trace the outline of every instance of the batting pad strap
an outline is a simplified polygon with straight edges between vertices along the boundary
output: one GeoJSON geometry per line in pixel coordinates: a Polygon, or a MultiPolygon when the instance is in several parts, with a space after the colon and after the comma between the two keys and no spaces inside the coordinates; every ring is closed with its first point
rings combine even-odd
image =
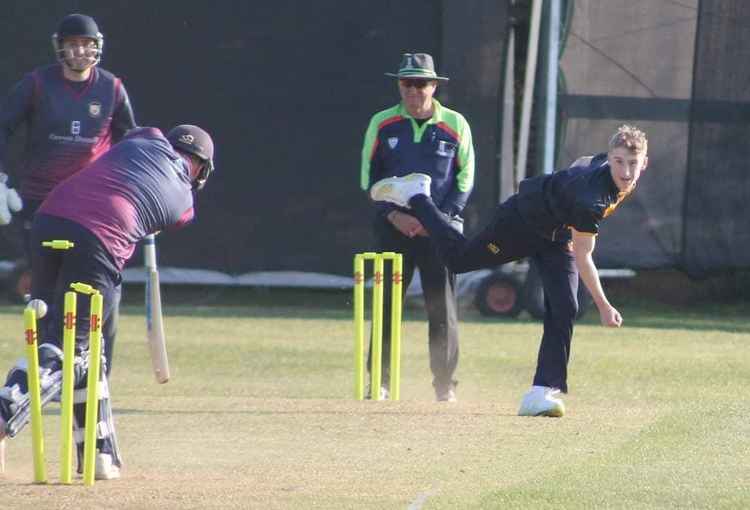
{"type": "MultiPolygon", "coordinates": [[[[97,436],[96,434],[97,439],[104,439],[110,437],[112,431],[110,425],[103,421],[97,422],[97,436]]],[[[74,440],[76,444],[83,444],[85,439],[85,428],[77,428],[73,430],[74,440]]]]}
{"type": "Polygon", "coordinates": [[[97,425],[97,438],[101,439],[108,438],[112,432],[108,423],[104,421],[99,421],[97,425]]]}
{"type": "MultiPolygon", "coordinates": [[[[59,394],[62,383],[62,371],[51,372],[47,369],[40,369],[41,405],[43,407],[59,394]]],[[[15,413],[8,421],[6,427],[6,431],[9,436],[13,437],[28,423],[30,415],[30,401],[28,393],[22,395],[21,401],[15,401],[16,406],[15,413]]]]}
{"type": "MultiPolygon", "coordinates": [[[[82,404],[86,403],[87,399],[87,388],[74,389],[73,403],[78,404],[82,404]]],[[[109,398],[108,386],[102,381],[98,381],[97,391],[97,395],[99,400],[109,398]]]]}

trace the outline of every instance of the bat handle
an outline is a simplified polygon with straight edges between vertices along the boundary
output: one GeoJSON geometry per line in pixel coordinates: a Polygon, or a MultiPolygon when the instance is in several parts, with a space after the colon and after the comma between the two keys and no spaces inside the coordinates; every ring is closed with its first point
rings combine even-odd
{"type": "Polygon", "coordinates": [[[155,234],[150,234],[144,238],[143,242],[144,258],[144,266],[147,268],[156,268],[156,247],[155,234]]]}

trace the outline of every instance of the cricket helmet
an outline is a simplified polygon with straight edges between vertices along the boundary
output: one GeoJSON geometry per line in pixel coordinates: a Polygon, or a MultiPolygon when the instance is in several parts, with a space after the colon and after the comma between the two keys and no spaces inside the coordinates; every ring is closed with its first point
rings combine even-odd
{"type": "Polygon", "coordinates": [[[203,161],[203,165],[193,183],[193,190],[201,190],[205,184],[208,177],[214,170],[213,158],[214,154],[214,144],[210,135],[204,130],[198,126],[185,124],[176,126],[167,133],[166,138],[175,149],[184,152],[194,155],[203,161]]]}
{"type": "Polygon", "coordinates": [[[103,36],[99,29],[97,24],[93,18],[89,16],[81,14],[70,14],[61,21],[56,32],[52,36],[52,43],[56,58],[60,63],[70,66],[65,57],[65,51],[63,47],[63,42],[66,37],[82,37],[91,39],[96,42],[96,48],[87,53],[88,62],[86,68],[97,65],[101,59],[103,48],[103,36]]]}

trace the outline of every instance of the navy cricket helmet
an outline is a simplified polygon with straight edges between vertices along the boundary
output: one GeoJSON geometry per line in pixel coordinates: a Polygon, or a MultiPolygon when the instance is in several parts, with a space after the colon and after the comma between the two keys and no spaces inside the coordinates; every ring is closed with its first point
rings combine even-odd
{"type": "Polygon", "coordinates": [[[99,63],[103,50],[103,36],[98,27],[97,23],[92,17],[81,14],[70,14],[61,21],[56,32],[52,36],[52,44],[57,59],[62,63],[66,63],[63,45],[64,39],[68,37],[82,37],[91,39],[96,42],[96,49],[88,56],[90,60],[88,68],[99,63]]]}
{"type": "Polygon", "coordinates": [[[175,149],[184,152],[194,155],[200,159],[204,163],[193,184],[193,190],[201,190],[205,184],[208,177],[214,170],[213,158],[214,156],[214,144],[210,135],[199,126],[185,124],[176,126],[167,133],[166,138],[175,149]]]}

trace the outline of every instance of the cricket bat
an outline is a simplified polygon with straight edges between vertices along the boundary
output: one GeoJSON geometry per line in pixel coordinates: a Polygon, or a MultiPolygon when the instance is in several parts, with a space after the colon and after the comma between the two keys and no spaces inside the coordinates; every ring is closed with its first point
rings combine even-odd
{"type": "Polygon", "coordinates": [[[151,234],[144,239],[144,264],[146,271],[145,302],[147,334],[147,343],[149,348],[154,374],[158,383],[162,384],[168,382],[170,378],[170,372],[164,330],[160,291],[159,274],[156,260],[155,235],[151,234]]]}

